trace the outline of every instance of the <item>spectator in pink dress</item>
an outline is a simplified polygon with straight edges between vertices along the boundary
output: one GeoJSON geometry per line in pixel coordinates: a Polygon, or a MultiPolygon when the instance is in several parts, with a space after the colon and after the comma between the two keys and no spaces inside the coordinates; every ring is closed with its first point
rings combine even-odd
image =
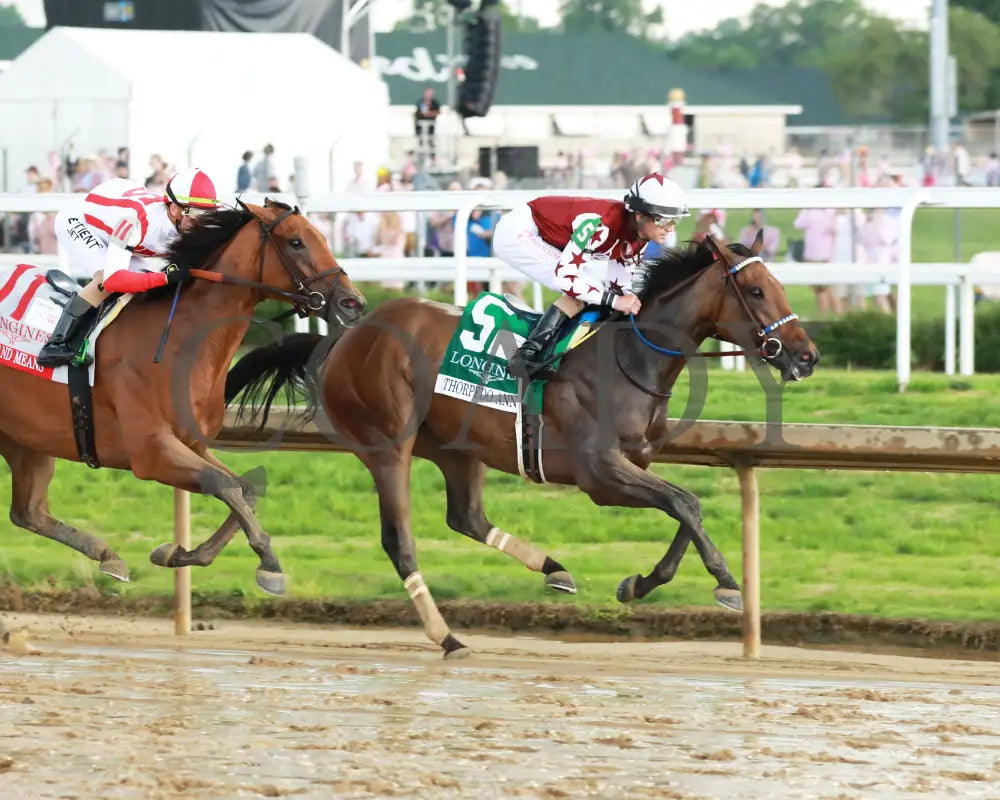
{"type": "MultiPolygon", "coordinates": [[[[835,250],[837,226],[835,209],[810,208],[801,210],[793,224],[795,228],[803,231],[804,247],[803,257],[806,262],[820,264],[831,262],[835,250]]],[[[813,285],[812,288],[816,296],[818,315],[840,314],[842,310],[840,301],[831,285],[825,283],[813,285]]]]}
{"type": "Polygon", "coordinates": [[[758,231],[763,230],[763,242],[761,257],[766,261],[774,260],[780,247],[780,230],[775,226],[767,225],[764,211],[760,209],[754,209],[750,222],[741,232],[739,241],[747,248],[751,247],[757,235],[758,231]]]}

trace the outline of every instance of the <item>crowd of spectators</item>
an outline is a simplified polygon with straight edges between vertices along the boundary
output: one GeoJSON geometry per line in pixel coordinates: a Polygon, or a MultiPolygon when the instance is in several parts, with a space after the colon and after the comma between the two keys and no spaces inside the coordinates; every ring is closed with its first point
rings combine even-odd
{"type": "MultiPolygon", "coordinates": [[[[812,287],[821,317],[872,306],[889,314],[894,309],[891,287],[877,279],[862,285],[836,284],[822,264],[888,264],[898,260],[899,211],[894,209],[810,209],[801,210],[784,230],[768,222],[766,209],[754,209],[747,220],[716,208],[696,211],[692,239],[696,241],[708,235],[750,246],[759,230],[763,230],[763,255],[767,260],[784,259],[817,265],[817,283],[812,287]]],[[[995,153],[974,161],[960,142],[954,142],[946,153],[927,148],[920,159],[903,167],[891,165],[886,157],[873,158],[865,146],[832,154],[822,150],[809,164],[793,147],[779,157],[765,153],[752,158],[721,148],[698,158],[696,187],[761,188],[770,186],[865,187],[895,187],[944,184],[1000,186],[1000,159],[995,153]]],[[[344,257],[397,259],[418,256],[454,256],[456,216],[453,212],[427,213],[387,211],[310,216],[337,254],[344,257]]],[[[129,151],[124,147],[71,158],[50,153],[46,161],[28,168],[20,191],[35,193],[57,191],[86,192],[110,177],[129,177],[129,151]]],[[[440,175],[431,177],[412,156],[394,171],[382,165],[372,175],[359,160],[345,189],[349,192],[393,192],[435,188],[451,190],[507,189],[507,177],[498,170],[488,179],[469,169],[441,183],[440,175]]],[[[27,253],[56,254],[53,213],[13,214],[6,219],[4,249],[27,253]]],[[[253,150],[244,151],[235,170],[234,191],[281,192],[272,144],[265,144],[256,158],[253,150]]],[[[608,184],[624,188],[649,171],[673,171],[671,154],[655,149],[616,153],[609,166],[608,184]]],[[[493,232],[500,214],[484,208],[471,214],[466,232],[468,256],[490,256],[493,232]]],[[[585,167],[585,153],[562,152],[546,173],[546,185],[553,189],[577,186],[585,167]]],[[[177,168],[158,155],[151,156],[142,183],[152,191],[162,191],[171,173],[177,168]]],[[[386,289],[410,289],[417,281],[387,281],[386,289]]],[[[511,283],[503,289],[523,297],[524,284],[511,283]]],[[[294,190],[294,176],[289,176],[284,191],[294,190]]],[[[656,257],[659,248],[649,246],[646,258],[656,257]]],[[[483,287],[470,283],[470,293],[483,287]]]]}

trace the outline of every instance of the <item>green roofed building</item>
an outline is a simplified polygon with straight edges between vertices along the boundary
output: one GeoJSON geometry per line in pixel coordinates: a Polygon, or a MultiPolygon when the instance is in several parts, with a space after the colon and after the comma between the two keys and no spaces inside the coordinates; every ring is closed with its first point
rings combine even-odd
{"type": "Polygon", "coordinates": [[[45,34],[45,28],[32,28],[20,26],[0,26],[0,71],[6,69],[10,63],[39,38],[45,34]]]}
{"type": "MultiPolygon", "coordinates": [[[[554,31],[504,35],[500,74],[490,115],[467,120],[468,136],[459,141],[463,150],[486,143],[508,144],[539,143],[545,158],[560,150],[581,148],[603,154],[640,145],[663,146],[670,126],[669,91],[680,88],[685,93],[689,148],[697,153],[728,146],[736,153],[751,147],[749,154],[784,151],[787,126],[825,126],[851,123],[834,100],[828,80],[817,70],[803,70],[777,75],[735,71],[726,72],[688,68],[669,57],[667,52],[621,33],[570,35],[554,31]]],[[[443,106],[447,97],[447,51],[444,31],[421,34],[394,32],[376,36],[377,67],[390,88],[392,135],[397,143],[413,142],[415,104],[426,86],[432,86],[443,106]]],[[[442,115],[437,131],[446,135],[459,129],[457,120],[442,115]]]]}

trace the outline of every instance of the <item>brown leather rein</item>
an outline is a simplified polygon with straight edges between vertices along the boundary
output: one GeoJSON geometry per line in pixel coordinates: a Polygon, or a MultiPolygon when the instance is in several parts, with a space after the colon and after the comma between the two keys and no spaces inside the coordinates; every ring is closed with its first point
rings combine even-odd
{"type": "MultiPolygon", "coordinates": [[[[293,311],[302,316],[323,310],[331,299],[319,291],[309,290],[308,285],[331,276],[347,274],[343,268],[337,267],[311,275],[304,275],[286,260],[272,235],[273,230],[286,218],[301,213],[298,207],[287,208],[270,223],[266,224],[241,201],[237,200],[238,204],[253,217],[260,227],[260,244],[258,250],[258,272],[259,280],[255,281],[237,276],[227,275],[207,269],[190,269],[186,272],[193,278],[219,283],[242,286],[259,290],[269,295],[287,302],[293,306],[293,311]],[[297,291],[289,291],[263,282],[263,272],[266,243],[272,244],[281,264],[289,275],[297,291]]],[[[209,267],[216,262],[230,242],[227,242],[215,252],[205,265],[209,267]]]]}

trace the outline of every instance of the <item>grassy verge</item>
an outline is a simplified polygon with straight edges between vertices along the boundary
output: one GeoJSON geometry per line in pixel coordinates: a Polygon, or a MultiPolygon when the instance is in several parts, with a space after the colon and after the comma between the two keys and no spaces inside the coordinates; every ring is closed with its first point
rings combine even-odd
{"type": "MultiPolygon", "coordinates": [[[[997,479],[985,476],[774,470],[761,472],[763,603],[770,610],[821,611],[961,621],[994,620],[1000,599],[1000,539],[995,534],[997,479]]],[[[413,523],[422,571],[438,599],[584,603],[612,612],[617,583],[632,572],[647,572],[665,551],[676,525],[655,510],[598,509],[576,489],[531,486],[519,478],[490,473],[485,504],[492,522],[548,549],[574,572],[582,593],[576,598],[558,598],[545,592],[540,577],[500,554],[450,531],[445,525],[443,481],[433,466],[418,462],[413,471],[413,523]]],[[[380,546],[376,496],[366,470],[351,456],[335,454],[253,453],[222,453],[223,460],[239,471],[265,466],[269,484],[258,511],[288,574],[293,598],[402,599],[402,588],[380,546]]],[[[172,593],[172,573],[149,565],[148,551],[173,535],[171,490],[134,479],[131,475],[60,462],[50,496],[53,512],[104,537],[131,564],[133,583],[123,586],[99,575],[93,563],[61,546],[1,522],[0,574],[26,591],[57,591],[90,586],[132,597],[172,593]]],[[[999,375],[957,380],[935,375],[918,375],[907,394],[895,394],[892,374],[824,371],[785,392],[784,417],[786,421],[1000,427],[999,375]]],[[[706,528],[740,575],[739,484],[730,470],[663,466],[657,472],[701,496],[706,528]]],[[[199,594],[239,598],[249,607],[261,600],[254,584],[255,558],[240,536],[209,569],[196,571],[193,585],[199,594]]],[[[705,418],[754,420],[764,418],[764,396],[751,373],[733,374],[712,369],[705,418]]],[[[713,583],[691,550],[673,581],[642,602],[668,607],[709,605],[713,583]]],[[[193,499],[193,537],[199,542],[225,517],[217,500],[193,499]]],[[[674,396],[678,415],[685,400],[683,388],[674,396]]],[[[9,502],[8,482],[0,499],[9,502]]]]}

